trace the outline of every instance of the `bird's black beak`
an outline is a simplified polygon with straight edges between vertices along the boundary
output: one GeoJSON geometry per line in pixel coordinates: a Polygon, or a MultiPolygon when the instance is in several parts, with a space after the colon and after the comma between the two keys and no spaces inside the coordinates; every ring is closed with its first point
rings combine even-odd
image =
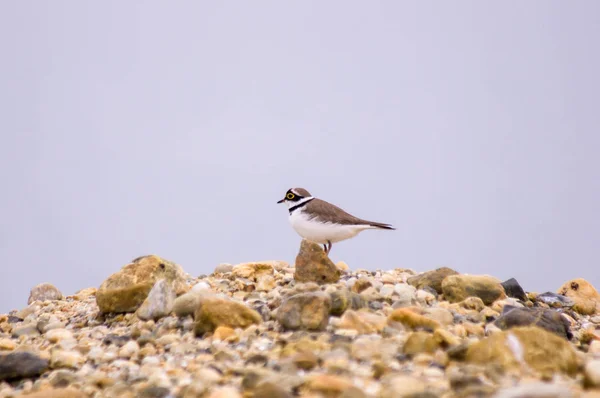
{"type": "Polygon", "coordinates": [[[283,203],[285,200],[285,198],[280,200],[276,203],[280,204],[278,203],[283,203]]]}

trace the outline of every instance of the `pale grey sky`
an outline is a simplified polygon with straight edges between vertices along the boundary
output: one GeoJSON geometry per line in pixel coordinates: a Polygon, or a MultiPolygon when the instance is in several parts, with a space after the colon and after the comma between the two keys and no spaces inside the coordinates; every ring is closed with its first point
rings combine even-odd
{"type": "Polygon", "coordinates": [[[0,164],[2,221],[0,231],[0,313],[25,306],[31,286],[51,281],[66,294],[98,284],[136,256],[154,253],[180,263],[191,275],[210,273],[217,264],[279,258],[293,263],[300,240],[288,223],[286,207],[276,204],[288,188],[299,186],[361,217],[394,224],[397,231],[367,231],[352,240],[333,245],[332,260],[345,260],[352,268],[385,269],[408,267],[422,271],[445,265],[464,272],[517,278],[526,290],[556,290],[567,278],[584,277],[600,288],[600,181],[599,138],[600,2],[592,1],[477,2],[364,1],[238,2],[3,1],[0,5],[0,164]]]}

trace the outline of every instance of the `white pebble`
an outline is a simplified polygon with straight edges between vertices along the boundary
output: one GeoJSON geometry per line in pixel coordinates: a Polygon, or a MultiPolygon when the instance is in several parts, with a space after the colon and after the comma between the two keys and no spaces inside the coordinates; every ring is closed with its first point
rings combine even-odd
{"type": "Polygon", "coordinates": [[[134,340],[130,340],[124,345],[123,345],[119,351],[119,357],[124,358],[130,358],[139,352],[140,347],[139,347],[138,343],[134,340]]]}

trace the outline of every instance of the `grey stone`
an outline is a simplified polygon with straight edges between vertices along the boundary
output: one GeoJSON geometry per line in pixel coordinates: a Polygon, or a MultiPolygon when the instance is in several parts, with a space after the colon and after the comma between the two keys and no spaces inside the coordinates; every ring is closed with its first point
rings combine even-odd
{"type": "Polygon", "coordinates": [[[328,324],[331,305],[331,299],[329,295],[323,292],[312,292],[310,293],[303,293],[287,298],[277,310],[277,319],[284,328],[292,330],[298,329],[317,330],[324,330],[328,324]]]}
{"type": "Polygon", "coordinates": [[[35,301],[39,301],[62,300],[63,296],[59,289],[53,285],[49,283],[43,283],[38,285],[31,289],[29,298],[28,299],[28,305],[35,301]]]}
{"type": "Polygon", "coordinates": [[[222,263],[215,267],[214,274],[221,273],[225,273],[232,272],[233,268],[233,265],[228,263],[222,263]]]}
{"type": "Polygon", "coordinates": [[[0,381],[9,380],[18,380],[26,378],[30,378],[38,376],[48,369],[49,361],[38,356],[32,353],[23,351],[24,352],[14,352],[4,355],[0,355],[0,381]]]}
{"type": "Polygon", "coordinates": [[[505,305],[502,313],[498,319],[493,323],[501,329],[506,330],[514,327],[523,326],[537,326],[554,333],[566,339],[572,338],[569,321],[558,312],[554,310],[545,308],[537,308],[517,307],[505,305]]]}
{"type": "Polygon", "coordinates": [[[527,298],[525,292],[518,282],[515,278],[511,278],[506,281],[501,283],[504,289],[507,296],[521,300],[525,302],[527,298]]]}
{"type": "Polygon", "coordinates": [[[136,313],[139,318],[145,320],[151,320],[149,319],[157,320],[170,314],[173,309],[174,302],[176,295],[170,283],[168,283],[165,279],[161,279],[155,283],[155,284],[142,304],[136,313]]]}

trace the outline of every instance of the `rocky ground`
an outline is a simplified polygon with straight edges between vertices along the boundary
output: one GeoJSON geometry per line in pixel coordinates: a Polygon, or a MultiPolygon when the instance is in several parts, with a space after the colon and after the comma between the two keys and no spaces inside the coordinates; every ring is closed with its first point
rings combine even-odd
{"type": "Polygon", "coordinates": [[[406,268],[383,271],[352,270],[344,263],[333,264],[319,246],[303,240],[295,265],[277,261],[219,265],[210,276],[191,277],[178,265],[154,255],[135,259],[95,288],[88,288],[66,298],[50,283],[33,287],[27,308],[0,316],[0,397],[213,397],[382,397],[600,397],[600,296],[591,284],[581,279],[570,280],[553,292],[525,292],[514,279],[502,282],[490,276],[462,275],[447,267],[421,273],[406,268]]]}

